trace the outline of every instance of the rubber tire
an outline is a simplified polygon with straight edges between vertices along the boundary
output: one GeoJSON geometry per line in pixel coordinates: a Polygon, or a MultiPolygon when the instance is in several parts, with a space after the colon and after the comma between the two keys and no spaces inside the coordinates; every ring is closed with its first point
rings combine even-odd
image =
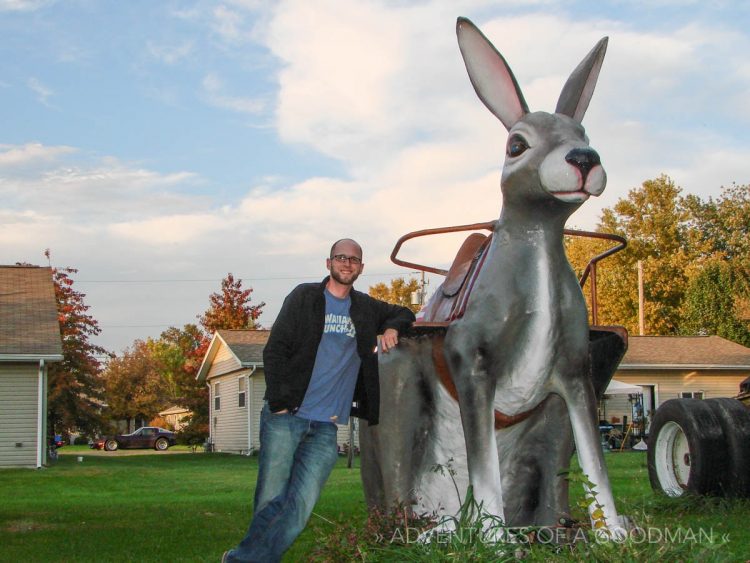
{"type": "Polygon", "coordinates": [[[154,448],[159,451],[166,451],[169,447],[169,443],[167,439],[162,437],[157,439],[154,444],[154,448]]]}
{"type": "Polygon", "coordinates": [[[750,410],[735,398],[716,398],[704,400],[709,405],[721,425],[728,451],[727,468],[725,480],[722,484],[724,494],[729,497],[750,497],[750,410]]]}
{"type": "Polygon", "coordinates": [[[116,440],[110,439],[111,440],[106,440],[104,444],[104,449],[107,451],[115,451],[117,450],[119,446],[116,440]]]}
{"type": "Polygon", "coordinates": [[[686,492],[703,495],[722,495],[722,484],[726,482],[727,462],[727,444],[724,438],[721,426],[711,407],[705,401],[697,399],[671,399],[662,404],[657,410],[652,421],[648,443],[648,464],[649,478],[653,489],[673,497],[680,497],[686,492]]]}

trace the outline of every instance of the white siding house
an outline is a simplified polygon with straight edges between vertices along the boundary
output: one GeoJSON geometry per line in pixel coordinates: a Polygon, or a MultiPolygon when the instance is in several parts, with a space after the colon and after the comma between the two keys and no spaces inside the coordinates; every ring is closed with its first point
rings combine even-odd
{"type": "Polygon", "coordinates": [[[62,360],[62,346],[51,269],[28,266],[0,266],[0,467],[41,467],[47,462],[47,367],[50,362],[62,360]]]}
{"type": "Polygon", "coordinates": [[[629,336],[628,348],[613,378],[624,383],[641,386],[643,398],[614,395],[607,399],[600,417],[608,421],[618,423],[625,418],[632,420],[634,398],[642,401],[642,406],[647,422],[654,410],[667,400],[675,398],[699,398],[734,397],[740,392],[740,383],[750,375],[750,349],[718,336],[629,336]]]}
{"type": "MultiPolygon", "coordinates": [[[[266,388],[262,355],[270,330],[220,330],[215,333],[197,375],[198,381],[204,381],[209,388],[210,414],[210,440],[214,451],[247,454],[257,451],[259,447],[259,422],[266,388]]],[[[339,426],[338,442],[341,449],[350,442],[348,426],[339,426]]],[[[354,446],[359,447],[358,432],[354,431],[354,446]]]]}

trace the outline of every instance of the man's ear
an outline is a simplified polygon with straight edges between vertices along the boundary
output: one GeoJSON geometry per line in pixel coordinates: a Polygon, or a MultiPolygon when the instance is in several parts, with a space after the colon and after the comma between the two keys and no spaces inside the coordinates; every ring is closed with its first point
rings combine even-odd
{"type": "Polygon", "coordinates": [[[328,258],[326,260],[326,267],[329,272],[331,269],[331,260],[332,259],[328,258]]]}

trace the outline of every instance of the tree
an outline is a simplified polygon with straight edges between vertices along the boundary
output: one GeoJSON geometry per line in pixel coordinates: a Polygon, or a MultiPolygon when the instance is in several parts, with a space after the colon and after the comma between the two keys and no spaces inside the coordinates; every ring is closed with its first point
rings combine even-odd
{"type": "Polygon", "coordinates": [[[170,372],[179,396],[175,399],[175,403],[185,407],[193,413],[188,422],[187,426],[180,431],[180,435],[185,438],[185,442],[191,441],[197,443],[202,442],[208,434],[209,410],[209,397],[207,387],[196,380],[196,375],[207,350],[210,340],[196,325],[188,324],[181,329],[171,327],[162,333],[159,342],[168,349],[170,372]]]}
{"type": "Polygon", "coordinates": [[[171,327],[163,332],[158,339],[137,340],[120,356],[110,361],[105,372],[105,393],[110,415],[113,419],[125,419],[129,425],[134,420],[151,420],[164,408],[176,405],[185,407],[193,413],[188,423],[189,432],[206,436],[208,427],[208,396],[206,387],[196,381],[196,375],[210,339],[195,325],[189,324],[182,329],[171,327]]]}
{"type": "Polygon", "coordinates": [[[161,375],[161,367],[152,352],[153,345],[148,341],[138,340],[119,357],[115,357],[108,363],[105,373],[105,395],[110,414],[113,419],[125,419],[129,427],[132,420],[151,420],[168,402],[168,387],[161,375]]]}
{"type": "Polygon", "coordinates": [[[605,209],[598,230],[620,234],[628,240],[627,249],[611,258],[602,268],[603,272],[609,271],[609,275],[603,276],[602,291],[607,296],[602,301],[602,322],[619,322],[634,332],[638,325],[638,295],[637,262],[642,260],[645,280],[645,314],[647,330],[651,334],[677,334],[681,304],[687,287],[690,265],[697,252],[690,242],[691,215],[679,188],[669,177],[662,175],[656,179],[644,181],[641,187],[630,191],[628,197],[617,202],[613,209],[605,209]]]}
{"type": "Polygon", "coordinates": [[[750,327],[747,322],[747,303],[750,296],[748,272],[727,261],[716,259],[706,265],[691,281],[687,290],[683,307],[683,316],[680,328],[683,334],[715,334],[746,346],[750,346],[750,327]]]}
{"type": "Polygon", "coordinates": [[[733,183],[730,187],[723,187],[721,196],[715,200],[711,198],[704,202],[695,196],[687,196],[686,201],[687,205],[694,217],[693,227],[705,256],[718,257],[727,260],[739,261],[746,265],[750,259],[750,185],[738,185],[733,183]]]}
{"type": "MultiPolygon", "coordinates": [[[[207,386],[196,383],[195,378],[210,341],[195,325],[185,325],[182,331],[172,328],[162,334],[162,339],[172,343],[179,348],[184,359],[180,385],[183,392],[183,405],[194,413],[187,427],[180,432],[183,441],[197,443],[208,435],[209,402],[207,386]]],[[[208,334],[224,329],[254,329],[259,328],[257,321],[265,304],[250,305],[252,288],[242,289],[242,279],[235,280],[232,274],[228,273],[221,283],[221,292],[211,294],[209,298],[210,307],[198,320],[208,334]]]]}
{"type": "MultiPolygon", "coordinates": [[[[603,324],[619,324],[634,332],[638,330],[638,290],[637,263],[642,260],[645,280],[645,315],[648,334],[677,334],[679,327],[681,306],[690,277],[694,272],[694,260],[700,256],[701,249],[697,248],[692,230],[695,220],[689,206],[681,195],[681,189],[667,176],[662,175],[656,179],[643,182],[642,186],[630,191],[627,198],[619,200],[613,207],[604,210],[596,231],[624,236],[629,243],[626,249],[600,262],[597,271],[599,314],[598,323],[603,324]]],[[[567,251],[575,269],[581,272],[588,259],[607,244],[575,238],[567,243],[567,251]]]]}
{"type": "Polygon", "coordinates": [[[370,296],[389,303],[401,305],[410,309],[415,313],[421,308],[420,304],[412,304],[412,293],[416,292],[420,290],[420,285],[419,281],[413,278],[408,281],[401,277],[392,280],[390,287],[381,282],[370,287],[368,292],[370,296]]]}
{"type": "MultiPolygon", "coordinates": [[[[598,270],[599,323],[604,324],[622,324],[632,332],[637,329],[637,262],[642,261],[644,271],[645,311],[648,334],[681,334],[714,333],[738,342],[746,342],[750,309],[750,201],[750,187],[735,184],[723,190],[720,198],[704,200],[694,195],[682,196],[681,191],[668,176],[661,176],[628,193],[628,197],[617,202],[613,208],[604,210],[597,231],[623,235],[628,241],[628,249],[602,262],[598,270]]],[[[600,248],[599,243],[577,239],[566,242],[569,259],[579,273],[583,270],[586,260],[600,248]]]]}
{"type": "Polygon", "coordinates": [[[256,320],[261,316],[265,302],[255,305],[250,305],[252,288],[242,289],[242,279],[235,280],[232,274],[228,273],[226,278],[221,281],[221,293],[212,293],[209,298],[210,306],[203,316],[199,317],[200,323],[206,331],[210,334],[220,329],[250,329],[257,328],[256,320]]]}
{"type": "MultiPolygon", "coordinates": [[[[74,268],[53,268],[53,279],[62,339],[63,361],[50,364],[48,384],[48,415],[49,427],[53,433],[67,435],[69,431],[76,430],[84,434],[93,434],[98,432],[104,423],[101,411],[102,388],[101,371],[101,364],[97,357],[109,354],[103,347],[92,344],[88,339],[98,335],[101,331],[96,320],[87,313],[89,309],[84,300],[85,294],[75,290],[71,275],[78,272],[74,268]]],[[[49,250],[45,253],[49,258],[49,250]]]]}

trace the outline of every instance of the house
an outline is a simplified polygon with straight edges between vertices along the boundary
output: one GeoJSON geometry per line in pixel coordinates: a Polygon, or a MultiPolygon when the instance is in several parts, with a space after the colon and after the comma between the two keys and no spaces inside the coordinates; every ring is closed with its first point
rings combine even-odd
{"type": "MultiPolygon", "coordinates": [[[[666,337],[662,336],[630,336],[627,351],[614,376],[616,380],[642,388],[641,395],[611,395],[600,406],[600,418],[619,423],[633,420],[634,414],[645,415],[644,421],[648,422],[650,415],[662,403],[671,398],[686,398],[734,397],[739,393],[740,383],[750,375],[750,349],[717,336],[666,337]]],[[[270,332],[261,330],[221,330],[214,335],[196,377],[208,385],[210,398],[210,439],[216,451],[251,453],[259,448],[259,420],[265,387],[262,353],[270,332]]],[[[350,442],[349,427],[339,426],[338,443],[342,449],[350,442]]],[[[357,431],[352,436],[355,447],[359,446],[357,431]]],[[[358,420],[352,417],[355,428],[358,420]]]]}
{"type": "MultiPolygon", "coordinates": [[[[207,384],[209,388],[210,412],[210,440],[214,451],[248,454],[258,451],[260,414],[266,387],[264,374],[262,353],[271,331],[246,329],[242,330],[219,330],[214,335],[196,377],[207,384]]],[[[339,425],[338,442],[341,449],[350,442],[351,431],[355,447],[359,447],[356,419],[352,418],[353,429],[339,425]]]]}
{"type": "Polygon", "coordinates": [[[49,363],[63,360],[62,344],[51,268],[31,266],[0,266],[0,467],[40,467],[47,463],[47,372],[49,363]]]}
{"type": "Polygon", "coordinates": [[[166,423],[169,428],[177,432],[187,425],[187,421],[193,413],[187,408],[180,406],[173,406],[171,407],[159,412],[158,414],[166,423]]]}
{"type": "Polygon", "coordinates": [[[639,408],[648,423],[651,414],[665,401],[675,398],[697,398],[734,397],[740,392],[740,383],[750,375],[750,349],[718,336],[629,336],[628,349],[613,378],[622,382],[639,386],[643,389],[642,397],[624,395],[611,396],[605,403],[606,412],[600,417],[609,421],[622,422],[624,417],[632,421],[633,415],[640,415],[639,408]]]}

